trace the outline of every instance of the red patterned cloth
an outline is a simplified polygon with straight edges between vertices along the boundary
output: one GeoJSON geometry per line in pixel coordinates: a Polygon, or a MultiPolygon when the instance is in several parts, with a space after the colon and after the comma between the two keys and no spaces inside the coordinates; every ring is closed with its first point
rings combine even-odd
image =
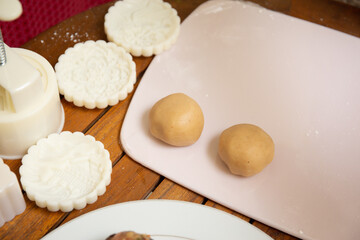
{"type": "Polygon", "coordinates": [[[0,21],[0,25],[5,43],[12,47],[18,47],[25,43],[47,29],[68,18],[97,5],[111,1],[109,0],[20,0],[23,7],[23,13],[19,18],[11,22],[4,22],[0,21]]]}

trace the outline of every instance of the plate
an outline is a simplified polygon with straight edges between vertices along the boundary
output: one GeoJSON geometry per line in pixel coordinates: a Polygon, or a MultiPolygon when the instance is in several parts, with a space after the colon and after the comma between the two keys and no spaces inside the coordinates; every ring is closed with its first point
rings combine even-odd
{"type": "Polygon", "coordinates": [[[271,238],[260,230],[248,223],[234,216],[217,209],[194,203],[171,200],[139,200],[112,205],[90,212],[72,220],[44,237],[43,240],[61,239],[94,240],[104,240],[110,235],[118,232],[131,230],[140,233],[150,234],[154,240],[160,240],[165,239],[169,240],[194,239],[200,240],[239,239],[270,240],[271,238]]]}
{"type": "Polygon", "coordinates": [[[182,23],[178,41],[170,50],[155,57],[141,80],[130,105],[121,130],[121,143],[126,153],[136,161],[183,186],[236,211],[278,229],[303,239],[357,239],[360,234],[360,144],[360,39],[328,28],[265,9],[251,3],[240,1],[209,1],[200,6],[182,23]],[[249,178],[244,178],[232,175],[217,154],[218,137],[223,130],[237,123],[249,123],[261,126],[275,141],[275,158],[261,173],[249,178]],[[204,112],[205,124],[201,137],[195,144],[188,147],[172,147],[153,138],[148,129],[148,113],[155,102],[174,92],[183,92],[197,101],[204,112]]]}

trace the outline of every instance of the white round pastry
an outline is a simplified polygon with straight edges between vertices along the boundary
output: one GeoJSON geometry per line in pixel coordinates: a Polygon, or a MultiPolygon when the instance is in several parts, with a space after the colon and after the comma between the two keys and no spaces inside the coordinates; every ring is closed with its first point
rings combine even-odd
{"type": "Polygon", "coordinates": [[[125,99],[132,90],[136,81],[136,75],[135,64],[131,56],[122,48],[113,43],[108,43],[102,40],[96,41],[89,41],[78,43],[73,47],[66,50],[64,54],[60,56],[58,62],[55,66],[56,75],[60,93],[63,94],[66,100],[80,107],[84,106],[89,109],[98,108],[103,108],[117,104],[121,100],[125,99]]]}
{"type": "Polygon", "coordinates": [[[119,1],[113,6],[109,8],[108,12],[105,16],[105,32],[109,41],[111,41],[123,47],[134,56],[150,56],[154,54],[158,54],[170,48],[176,41],[180,30],[180,19],[177,14],[176,10],[172,8],[170,4],[162,1],[163,0],[125,0],[123,1],[119,1]]]}
{"type": "Polygon", "coordinates": [[[43,208],[47,207],[48,211],[59,211],[68,212],[74,209],[82,209],[88,204],[95,202],[99,196],[105,193],[107,184],[108,186],[111,180],[112,164],[109,153],[100,141],[96,141],[94,137],[78,132],[73,133],[67,132],[63,132],[60,134],[52,134],[45,138],[38,141],[37,144],[29,148],[28,154],[23,157],[20,169],[20,181],[29,199],[36,202],[36,205],[43,208]]]}

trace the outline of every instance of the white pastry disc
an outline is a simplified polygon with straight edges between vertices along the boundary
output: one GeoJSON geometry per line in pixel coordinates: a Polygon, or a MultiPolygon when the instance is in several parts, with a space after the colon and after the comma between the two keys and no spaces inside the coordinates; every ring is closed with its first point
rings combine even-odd
{"type": "Polygon", "coordinates": [[[107,184],[108,186],[111,180],[112,164],[109,153],[101,142],[96,141],[94,137],[78,132],[73,133],[67,132],[63,132],[60,134],[52,134],[45,138],[38,141],[37,144],[29,148],[28,154],[23,157],[20,169],[21,183],[29,199],[36,202],[38,206],[43,208],[47,207],[48,211],[59,211],[68,212],[74,209],[82,209],[88,204],[95,202],[99,196],[105,193],[107,184]]]}
{"type": "Polygon", "coordinates": [[[126,0],[122,1],[119,1],[113,6],[109,8],[108,12],[105,16],[105,31],[109,40],[123,47],[134,56],[150,56],[154,54],[158,54],[170,48],[175,42],[179,34],[180,26],[180,19],[177,14],[176,10],[172,8],[170,4],[162,1],[163,0],[126,0]]]}
{"type": "Polygon", "coordinates": [[[135,65],[130,54],[129,54],[122,48],[113,43],[108,43],[99,39],[99,41],[87,41],[84,43],[78,43],[73,47],[66,50],[64,54],[60,56],[58,62],[55,66],[56,74],[60,93],[63,94],[66,100],[80,107],[84,106],[89,109],[98,108],[103,108],[117,104],[121,100],[125,99],[129,93],[133,90],[134,83],[136,82],[136,74],[135,65]]]}

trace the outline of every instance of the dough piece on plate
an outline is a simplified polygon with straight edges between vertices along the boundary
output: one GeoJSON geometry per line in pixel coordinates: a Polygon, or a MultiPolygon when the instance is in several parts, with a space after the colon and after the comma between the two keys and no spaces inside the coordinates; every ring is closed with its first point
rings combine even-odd
{"type": "Polygon", "coordinates": [[[63,132],[60,134],[52,134],[45,138],[38,141],[37,144],[29,148],[28,154],[23,157],[20,169],[21,183],[29,199],[36,202],[38,206],[43,208],[47,207],[48,211],[59,211],[68,212],[74,209],[82,209],[88,204],[95,202],[99,196],[105,193],[107,184],[108,186],[111,180],[112,164],[109,153],[101,142],[96,141],[94,137],[78,132],[73,133],[67,132],[63,132]]]}
{"type": "Polygon", "coordinates": [[[170,4],[162,1],[163,0],[126,0],[122,1],[119,1],[113,6],[109,8],[108,12],[105,16],[105,30],[108,40],[113,42],[123,47],[134,56],[150,56],[154,54],[158,54],[170,48],[176,41],[180,30],[180,19],[177,14],[176,10],[172,8],[170,4]]]}
{"type": "Polygon", "coordinates": [[[135,65],[131,55],[122,48],[113,43],[108,43],[101,40],[95,42],[90,40],[83,43],[78,43],[73,47],[66,50],[64,54],[60,56],[58,62],[55,66],[56,75],[60,93],[63,94],[66,100],[80,107],[84,106],[89,109],[98,108],[103,108],[117,104],[121,100],[125,99],[132,90],[136,81],[136,74],[135,65]]]}

